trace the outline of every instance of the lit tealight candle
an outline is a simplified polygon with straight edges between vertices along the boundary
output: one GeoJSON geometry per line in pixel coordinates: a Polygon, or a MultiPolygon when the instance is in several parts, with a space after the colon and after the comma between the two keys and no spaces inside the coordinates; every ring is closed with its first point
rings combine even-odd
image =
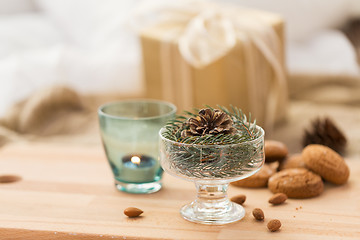
{"type": "Polygon", "coordinates": [[[156,172],[158,168],[157,163],[153,158],[145,155],[127,155],[122,158],[122,167],[120,168],[119,177],[122,181],[125,181],[129,183],[141,183],[150,182],[154,181],[154,177],[156,172]]]}
{"type": "Polygon", "coordinates": [[[131,157],[131,162],[138,165],[142,162],[141,161],[140,157],[136,156],[132,156],[134,157],[131,157]]]}

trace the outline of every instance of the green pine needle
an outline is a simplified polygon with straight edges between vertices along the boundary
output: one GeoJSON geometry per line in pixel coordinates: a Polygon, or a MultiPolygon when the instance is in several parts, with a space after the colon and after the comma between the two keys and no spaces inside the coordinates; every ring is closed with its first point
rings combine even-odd
{"type": "MultiPolygon", "coordinates": [[[[249,118],[238,108],[231,105],[231,111],[225,107],[221,106],[216,106],[221,110],[231,117],[233,124],[237,131],[235,134],[224,134],[222,133],[215,135],[208,134],[203,136],[193,136],[184,138],[180,136],[183,130],[187,130],[190,128],[185,124],[189,118],[197,116],[199,109],[194,109],[194,112],[184,111],[184,115],[179,115],[173,120],[168,122],[165,128],[166,130],[162,133],[164,137],[170,140],[177,142],[190,144],[207,145],[216,145],[235,144],[256,139],[260,134],[256,128],[256,119],[252,124],[251,119],[251,114],[249,114],[249,118]]],[[[214,110],[211,106],[206,105],[207,108],[214,110]]]]}

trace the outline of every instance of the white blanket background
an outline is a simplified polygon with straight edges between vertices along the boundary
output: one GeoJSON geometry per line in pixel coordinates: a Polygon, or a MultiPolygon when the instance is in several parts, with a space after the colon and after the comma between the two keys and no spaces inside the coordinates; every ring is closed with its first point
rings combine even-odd
{"type": "MultiPolygon", "coordinates": [[[[69,86],[81,93],[92,94],[109,92],[121,94],[137,94],[143,91],[143,86],[141,78],[141,59],[139,46],[136,36],[126,27],[126,23],[132,11],[140,1],[135,0],[0,0],[0,117],[14,103],[25,98],[37,89],[56,84],[69,86]]],[[[290,74],[325,74],[359,76],[359,70],[352,46],[343,34],[335,29],[353,16],[360,16],[360,0],[306,0],[300,1],[276,0],[225,0],[224,2],[262,9],[279,13],[286,19],[287,53],[287,66],[290,74]]]]}

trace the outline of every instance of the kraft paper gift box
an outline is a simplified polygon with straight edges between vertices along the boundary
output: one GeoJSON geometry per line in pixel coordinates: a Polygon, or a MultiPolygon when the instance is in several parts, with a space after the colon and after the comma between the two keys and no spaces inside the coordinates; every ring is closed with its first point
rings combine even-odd
{"type": "Polygon", "coordinates": [[[215,106],[219,104],[227,107],[231,105],[241,108],[244,113],[251,112],[253,118],[268,131],[272,129],[276,121],[283,119],[286,114],[287,98],[287,86],[284,70],[284,23],[281,17],[270,13],[238,8],[213,6],[202,6],[197,9],[194,4],[191,9],[185,8],[162,9],[157,15],[167,13],[166,21],[160,20],[142,29],[140,33],[143,61],[143,71],[146,88],[146,96],[150,98],[161,99],[172,102],[177,106],[180,111],[204,107],[204,105],[215,106]],[[172,20],[172,14],[176,15],[172,20]]]}

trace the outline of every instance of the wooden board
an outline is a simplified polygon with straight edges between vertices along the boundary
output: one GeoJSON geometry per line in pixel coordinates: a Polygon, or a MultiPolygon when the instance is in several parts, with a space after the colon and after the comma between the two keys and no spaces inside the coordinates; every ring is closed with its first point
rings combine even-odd
{"type": "Polygon", "coordinates": [[[195,189],[192,183],[164,174],[164,188],[158,193],[147,195],[135,195],[119,192],[114,188],[111,172],[101,147],[74,147],[44,144],[27,145],[15,144],[0,149],[0,174],[19,174],[23,179],[17,183],[0,184],[0,239],[37,239],[142,239],[146,238],[161,239],[315,239],[360,239],[360,159],[347,160],[351,170],[350,182],[343,186],[326,185],[326,189],[320,197],[306,200],[288,200],[285,205],[271,206],[266,202],[272,194],[266,189],[245,189],[230,186],[229,196],[243,193],[248,196],[244,206],[247,212],[245,218],[239,222],[222,226],[209,226],[192,223],[180,218],[179,207],[195,199],[195,189]],[[128,206],[135,206],[144,210],[143,218],[129,219],[122,212],[128,206]],[[269,232],[266,227],[267,221],[273,218],[281,219],[282,225],[281,231],[273,233],[269,232]],[[257,206],[264,210],[266,218],[264,222],[256,222],[251,215],[251,210],[257,206]]]}

